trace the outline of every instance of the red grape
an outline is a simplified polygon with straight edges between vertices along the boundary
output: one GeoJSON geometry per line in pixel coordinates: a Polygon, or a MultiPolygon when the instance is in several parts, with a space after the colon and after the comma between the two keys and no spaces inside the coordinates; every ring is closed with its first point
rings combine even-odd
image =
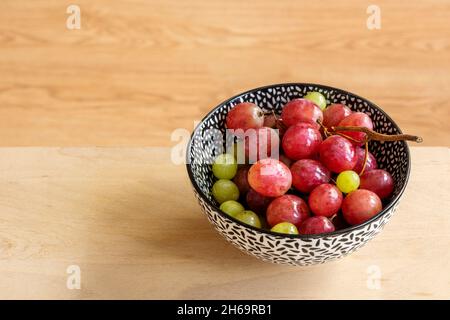
{"type": "MultiPolygon", "coordinates": [[[[365,149],[363,148],[357,147],[355,149],[357,160],[356,164],[352,170],[359,174],[361,171],[363,167],[365,156],[365,149]]],[[[364,172],[370,171],[375,169],[378,167],[377,162],[375,158],[372,153],[368,152],[368,156],[364,172]]]]}
{"type": "Polygon", "coordinates": [[[317,186],[324,183],[328,183],[330,179],[330,171],[322,164],[318,161],[310,159],[302,159],[294,163],[290,168],[292,176],[292,183],[295,188],[301,192],[308,193],[317,186]]]}
{"type": "Polygon", "coordinates": [[[312,212],[316,215],[321,216],[330,217],[337,213],[341,207],[343,196],[341,192],[335,185],[329,184],[321,184],[312,190],[309,197],[308,202],[310,208],[312,212]]]}
{"type": "Polygon", "coordinates": [[[307,128],[318,129],[315,125],[315,124],[308,122],[298,122],[298,123],[294,125],[299,128],[307,128]]]}
{"type": "Polygon", "coordinates": [[[268,158],[260,160],[251,166],[248,175],[248,180],[250,185],[254,190],[263,195],[269,197],[277,197],[282,195],[290,189],[292,181],[291,173],[288,167],[280,161],[275,159],[268,158]]]}
{"type": "MultiPolygon", "coordinates": [[[[360,112],[354,112],[348,116],[343,119],[337,126],[354,126],[365,127],[369,129],[373,129],[373,124],[370,118],[367,114],[360,112]]],[[[356,145],[362,145],[365,138],[366,138],[366,134],[362,132],[346,131],[342,131],[342,133],[356,140],[362,142],[352,142],[356,145]]]]}
{"type": "Polygon", "coordinates": [[[336,126],[346,117],[352,113],[352,111],[346,106],[342,104],[331,104],[324,110],[323,115],[323,125],[328,128],[333,127],[331,126],[336,126]]]}
{"type": "Polygon", "coordinates": [[[324,140],[321,144],[319,150],[320,157],[320,161],[331,171],[337,173],[347,170],[352,170],[356,163],[357,159],[354,145],[347,139],[343,137],[337,135],[333,135],[324,140]]]}
{"type": "Polygon", "coordinates": [[[283,137],[282,142],[282,146],[285,153],[290,159],[296,160],[308,158],[314,156],[318,152],[322,139],[320,132],[316,129],[311,127],[307,124],[300,123],[292,126],[287,130],[283,137]]]}
{"type": "Polygon", "coordinates": [[[374,192],[367,190],[363,189],[359,189],[352,192],[345,197],[342,204],[342,212],[345,219],[349,224],[353,225],[360,224],[368,220],[374,216],[382,210],[382,204],[380,199],[374,192]]]}
{"type": "Polygon", "coordinates": [[[292,100],[286,104],[283,108],[281,116],[285,125],[289,127],[298,123],[299,122],[305,122],[313,124],[316,128],[320,128],[316,121],[318,120],[322,121],[323,117],[323,114],[320,108],[312,102],[308,100],[299,98],[292,100]]]}
{"type": "Polygon", "coordinates": [[[228,113],[226,119],[226,125],[228,129],[239,129],[246,130],[252,128],[256,129],[262,127],[264,123],[264,113],[256,104],[248,102],[244,102],[238,104],[231,109],[228,113]]]}
{"type": "Polygon", "coordinates": [[[329,219],[323,216],[314,216],[305,220],[300,227],[299,232],[301,234],[315,234],[326,233],[335,231],[335,227],[334,226],[329,219]]]}
{"type": "Polygon", "coordinates": [[[283,222],[289,222],[299,227],[303,221],[309,217],[309,210],[307,205],[305,201],[299,197],[294,195],[284,195],[273,200],[268,207],[266,216],[268,224],[272,227],[277,224],[283,222]]]}
{"type": "MultiPolygon", "coordinates": [[[[254,163],[258,160],[267,158],[272,156],[272,150],[278,153],[279,149],[279,145],[280,141],[277,133],[274,129],[267,127],[263,127],[254,130],[254,132],[250,130],[246,131],[244,138],[245,140],[245,154],[246,158],[250,163],[254,163]]],[[[278,154],[273,154],[273,156],[278,156],[278,154]]],[[[239,138],[240,133],[236,134],[239,138]]]]}
{"type": "Polygon", "coordinates": [[[237,186],[241,195],[245,195],[250,189],[250,187],[248,181],[248,175],[249,167],[247,166],[243,166],[238,169],[238,170],[234,178],[233,177],[233,181],[237,186]]]}
{"type": "Polygon", "coordinates": [[[369,190],[375,193],[382,199],[388,198],[392,193],[394,189],[394,182],[392,176],[386,171],[381,169],[372,170],[364,173],[360,178],[360,188],[363,189],[369,190]]]}
{"type": "Polygon", "coordinates": [[[254,190],[250,189],[247,194],[246,197],[246,201],[249,208],[256,213],[260,215],[264,215],[268,206],[274,198],[267,197],[260,194],[254,190]]]}

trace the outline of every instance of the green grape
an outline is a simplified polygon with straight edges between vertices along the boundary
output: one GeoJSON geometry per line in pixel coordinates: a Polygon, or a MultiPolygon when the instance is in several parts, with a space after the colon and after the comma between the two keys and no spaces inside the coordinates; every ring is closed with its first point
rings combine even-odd
{"type": "Polygon", "coordinates": [[[308,92],[306,96],[303,98],[311,101],[317,105],[322,110],[324,110],[325,109],[327,104],[325,96],[323,95],[319,92],[308,92]]]}
{"type": "Polygon", "coordinates": [[[359,176],[356,172],[349,170],[340,173],[337,178],[336,183],[337,186],[341,192],[345,193],[349,193],[357,189],[359,189],[358,188],[360,184],[360,180],[359,176]]]}
{"type": "Polygon", "coordinates": [[[237,164],[235,158],[230,154],[225,153],[227,154],[222,154],[217,157],[214,162],[212,166],[212,170],[215,177],[219,179],[232,179],[235,175],[237,171],[237,164]]]}
{"type": "Polygon", "coordinates": [[[288,222],[281,222],[272,227],[271,230],[273,232],[288,234],[299,234],[297,227],[293,224],[288,222]]]}
{"type": "Polygon", "coordinates": [[[221,204],[226,201],[231,200],[238,200],[239,196],[239,190],[235,183],[229,180],[223,179],[219,179],[221,180],[216,181],[213,186],[212,189],[212,194],[216,201],[220,203],[221,204]]]}
{"type": "Polygon", "coordinates": [[[261,228],[261,222],[258,215],[252,211],[248,210],[246,210],[242,212],[238,214],[237,214],[235,218],[244,223],[258,228],[261,228]]]}
{"type": "Polygon", "coordinates": [[[244,211],[246,209],[238,202],[233,200],[229,200],[224,202],[220,205],[220,210],[221,210],[227,214],[234,217],[238,214],[244,211]]]}

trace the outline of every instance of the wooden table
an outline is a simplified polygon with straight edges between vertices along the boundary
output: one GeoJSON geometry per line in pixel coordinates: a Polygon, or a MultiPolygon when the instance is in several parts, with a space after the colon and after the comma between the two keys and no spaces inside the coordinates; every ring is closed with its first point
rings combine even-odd
{"type": "Polygon", "coordinates": [[[182,1],[168,0],[76,0],[81,12],[81,30],[70,30],[66,26],[68,2],[45,0],[1,0],[0,5],[0,183],[0,298],[407,298],[449,298],[449,191],[450,83],[450,0],[375,1],[381,10],[381,30],[370,30],[366,27],[368,2],[356,0],[345,1],[267,0],[247,2],[239,0],[182,1]],[[343,88],[372,100],[388,112],[405,132],[422,136],[425,148],[414,148],[411,181],[398,212],[380,235],[360,251],[338,262],[302,269],[265,264],[243,254],[223,241],[209,225],[194,201],[184,167],[171,164],[168,159],[172,131],[181,128],[188,131],[215,105],[234,94],[258,86],[282,82],[314,82],[343,88]],[[81,290],[68,290],[66,284],[71,264],[81,269],[81,290]]]}
{"type": "Polygon", "coordinates": [[[383,232],[357,252],[336,262],[306,268],[282,266],[262,262],[241,252],[228,243],[212,228],[196,203],[183,165],[177,166],[171,163],[168,149],[159,148],[2,148],[0,152],[0,298],[176,298],[195,299],[200,298],[299,299],[324,298],[450,298],[450,274],[447,267],[450,263],[449,173],[450,148],[412,148],[412,170],[410,182],[399,209],[383,232]],[[80,267],[81,290],[69,290],[66,285],[69,275],[65,272],[71,264],[80,267]]]}

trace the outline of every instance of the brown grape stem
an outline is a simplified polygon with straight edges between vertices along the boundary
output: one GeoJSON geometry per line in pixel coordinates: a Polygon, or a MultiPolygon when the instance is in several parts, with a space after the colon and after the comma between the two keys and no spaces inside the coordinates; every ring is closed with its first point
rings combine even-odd
{"type": "Polygon", "coordinates": [[[368,141],[366,141],[365,144],[365,154],[364,159],[363,166],[360,173],[358,174],[361,176],[363,174],[367,163],[369,150],[368,149],[368,141]]]}
{"type": "Polygon", "coordinates": [[[365,144],[365,152],[363,166],[359,174],[360,176],[364,173],[367,163],[369,150],[368,149],[368,142],[372,140],[381,141],[412,141],[418,143],[424,142],[421,137],[407,134],[398,134],[390,135],[379,133],[365,127],[351,126],[340,126],[332,127],[328,128],[323,125],[321,121],[317,121],[321,128],[322,128],[325,135],[327,137],[331,135],[339,135],[344,137],[352,141],[365,144]],[[365,139],[362,141],[357,140],[341,132],[350,132],[348,131],[358,132],[362,132],[366,134],[365,139]]]}
{"type": "Polygon", "coordinates": [[[423,142],[423,139],[421,137],[407,134],[401,134],[389,135],[376,132],[365,127],[351,126],[337,126],[335,127],[331,127],[328,131],[336,134],[342,131],[362,132],[366,134],[366,138],[365,141],[359,141],[362,142],[367,142],[371,140],[382,141],[411,141],[419,143],[423,142]]]}

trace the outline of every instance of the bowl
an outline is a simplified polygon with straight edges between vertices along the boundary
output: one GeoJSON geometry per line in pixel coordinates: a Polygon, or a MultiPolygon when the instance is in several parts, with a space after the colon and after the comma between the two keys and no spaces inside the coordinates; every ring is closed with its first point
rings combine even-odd
{"type": "Polygon", "coordinates": [[[407,143],[403,141],[387,142],[370,141],[369,148],[377,160],[379,167],[390,172],[395,182],[395,188],[391,197],[385,201],[383,210],[366,222],[330,233],[314,235],[284,235],[246,225],[222,212],[210,192],[214,179],[210,164],[223,146],[218,144],[213,135],[225,134],[225,121],[228,111],[236,104],[242,102],[254,102],[266,112],[274,110],[278,115],[286,102],[301,97],[312,91],[322,92],[330,103],[343,103],[354,111],[364,112],[370,116],[373,122],[375,131],[387,134],[400,134],[401,130],[395,123],[382,109],[366,99],[347,91],[323,85],[303,83],[288,83],[271,85],[250,90],[239,94],[223,102],[209,112],[196,127],[187,146],[186,158],[188,174],[193,187],[193,191],[201,209],[215,229],[228,241],[241,250],[259,259],[274,263],[304,266],[319,264],[346,256],[364,245],[380,232],[393,215],[399,203],[408,181],[410,169],[410,157],[407,143]]]}

